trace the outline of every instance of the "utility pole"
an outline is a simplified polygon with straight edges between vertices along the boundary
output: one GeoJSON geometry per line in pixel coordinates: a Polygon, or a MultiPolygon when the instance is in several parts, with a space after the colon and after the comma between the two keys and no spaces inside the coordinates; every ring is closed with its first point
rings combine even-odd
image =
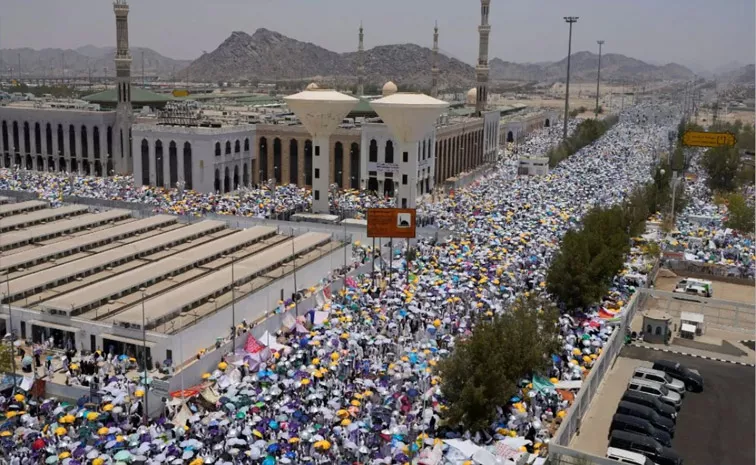
{"type": "Polygon", "coordinates": [[[143,88],[146,88],[145,71],[144,52],[144,48],[141,52],[142,66],[142,74],[143,84],[143,88]]]}
{"type": "Polygon", "coordinates": [[[599,108],[600,76],[601,67],[602,45],[606,42],[603,40],[598,40],[597,43],[599,45],[598,68],[597,79],[596,102],[595,113],[597,119],[599,112],[599,108]]]}
{"type": "Polygon", "coordinates": [[[64,51],[61,51],[61,62],[62,64],[61,75],[64,81],[65,77],[65,64],[64,51]]]}
{"type": "Polygon", "coordinates": [[[575,16],[564,17],[564,19],[569,25],[568,53],[567,60],[567,75],[566,80],[565,103],[563,134],[563,140],[567,139],[569,113],[569,90],[570,74],[571,52],[572,25],[580,18],[575,16]]]}
{"type": "Polygon", "coordinates": [[[22,77],[21,58],[21,54],[19,51],[17,55],[18,59],[18,70],[19,84],[21,81],[22,77]]]}
{"type": "Polygon", "coordinates": [[[146,297],[146,288],[140,288],[142,300],[141,304],[142,310],[142,327],[143,349],[143,371],[144,381],[143,379],[144,387],[144,406],[143,421],[145,426],[149,423],[148,418],[149,414],[148,405],[148,369],[147,364],[148,360],[147,356],[146,333],[145,303],[146,297]]]}

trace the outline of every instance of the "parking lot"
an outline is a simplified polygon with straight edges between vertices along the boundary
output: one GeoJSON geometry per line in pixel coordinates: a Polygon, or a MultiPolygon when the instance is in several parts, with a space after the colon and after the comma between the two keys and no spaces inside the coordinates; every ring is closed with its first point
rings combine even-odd
{"type": "MultiPolygon", "coordinates": [[[[749,304],[753,303],[756,296],[756,288],[753,286],[730,283],[716,280],[715,277],[712,277],[714,292],[713,298],[749,304]]],[[[654,284],[655,289],[672,292],[676,285],[684,276],[670,277],[663,277],[659,276],[656,280],[654,284]]]]}
{"type": "MultiPolygon", "coordinates": [[[[687,393],[677,419],[676,434],[673,440],[673,447],[684,459],[686,465],[709,465],[713,464],[752,465],[756,459],[754,451],[756,444],[755,409],[756,386],[754,382],[754,368],[651,350],[639,347],[625,346],[614,366],[627,367],[627,373],[612,372],[608,375],[624,376],[625,385],[633,367],[639,365],[650,366],[655,360],[662,359],[677,361],[701,373],[705,381],[705,387],[703,393],[687,393]]],[[[602,387],[591,405],[590,415],[606,393],[605,408],[610,408],[608,404],[615,395],[618,400],[622,392],[612,395],[613,390],[602,387]]],[[[594,434],[606,441],[611,413],[604,430],[594,434]]],[[[611,386],[622,384],[620,380],[604,379],[604,383],[611,386]]],[[[587,416],[583,421],[582,436],[587,430],[587,416]]],[[[605,455],[605,449],[600,455],[605,455]]]]}

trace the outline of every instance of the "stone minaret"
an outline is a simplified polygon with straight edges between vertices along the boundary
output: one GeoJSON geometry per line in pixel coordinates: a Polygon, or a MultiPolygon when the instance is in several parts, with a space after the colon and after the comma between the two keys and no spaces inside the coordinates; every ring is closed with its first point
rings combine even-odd
{"type": "Polygon", "coordinates": [[[359,97],[364,95],[364,37],[362,23],[360,23],[359,33],[358,56],[358,65],[357,69],[358,73],[358,79],[357,96],[359,97]]]}
{"type": "Polygon", "coordinates": [[[108,154],[113,157],[115,171],[120,174],[130,173],[133,167],[132,160],[130,133],[132,117],[131,94],[131,70],[132,58],[129,50],[128,29],[128,19],[129,7],[125,0],[115,0],[113,5],[116,18],[116,26],[117,38],[115,59],[117,92],[116,123],[113,132],[113,154],[108,154]]]}
{"type": "Polygon", "coordinates": [[[433,41],[432,64],[432,79],[431,96],[435,98],[438,97],[438,79],[439,75],[438,60],[438,27],[436,22],[434,29],[433,41]]]}
{"type": "Polygon", "coordinates": [[[481,25],[478,27],[480,40],[479,43],[479,53],[478,62],[476,66],[477,87],[476,104],[476,113],[480,114],[485,110],[487,99],[487,88],[489,71],[488,56],[490,26],[488,23],[490,0],[481,0],[481,25]]]}

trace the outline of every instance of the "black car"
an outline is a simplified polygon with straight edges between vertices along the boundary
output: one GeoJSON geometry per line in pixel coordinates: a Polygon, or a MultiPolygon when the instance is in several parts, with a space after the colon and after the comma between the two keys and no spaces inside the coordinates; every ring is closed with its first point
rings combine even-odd
{"type": "Polygon", "coordinates": [[[616,430],[611,433],[610,438],[609,447],[618,448],[642,454],[658,465],[683,465],[683,459],[671,448],[665,447],[653,438],[634,433],[616,430]]]}
{"type": "Polygon", "coordinates": [[[675,422],[656,413],[656,411],[651,408],[625,401],[620,401],[617,408],[616,413],[638,417],[649,421],[652,425],[665,431],[674,437],[675,427],[675,422]]]}
{"type": "Polygon", "coordinates": [[[637,404],[654,409],[660,416],[667,418],[676,422],[677,414],[676,408],[662,401],[659,398],[649,394],[637,391],[632,391],[628,390],[624,394],[621,400],[637,404]]]}
{"type": "Polygon", "coordinates": [[[686,387],[686,390],[696,392],[703,392],[704,380],[701,374],[684,366],[677,362],[666,360],[659,360],[653,363],[653,369],[662,371],[684,382],[686,387]]]}
{"type": "Polygon", "coordinates": [[[610,437],[612,431],[623,431],[635,433],[650,437],[654,439],[667,448],[672,446],[671,437],[667,432],[659,428],[655,428],[649,421],[641,418],[622,414],[615,414],[610,425],[610,437]]]}

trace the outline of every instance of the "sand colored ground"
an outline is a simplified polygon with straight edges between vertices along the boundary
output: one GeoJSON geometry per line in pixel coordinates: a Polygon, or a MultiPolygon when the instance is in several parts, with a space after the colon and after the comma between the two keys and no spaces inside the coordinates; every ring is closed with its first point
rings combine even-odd
{"type": "MultiPolygon", "coordinates": [[[[756,297],[756,287],[752,286],[740,285],[712,280],[714,289],[713,298],[749,304],[754,304],[756,297]]],[[[654,287],[659,290],[668,291],[673,291],[676,284],[680,281],[681,277],[657,277],[654,287]]]]}

